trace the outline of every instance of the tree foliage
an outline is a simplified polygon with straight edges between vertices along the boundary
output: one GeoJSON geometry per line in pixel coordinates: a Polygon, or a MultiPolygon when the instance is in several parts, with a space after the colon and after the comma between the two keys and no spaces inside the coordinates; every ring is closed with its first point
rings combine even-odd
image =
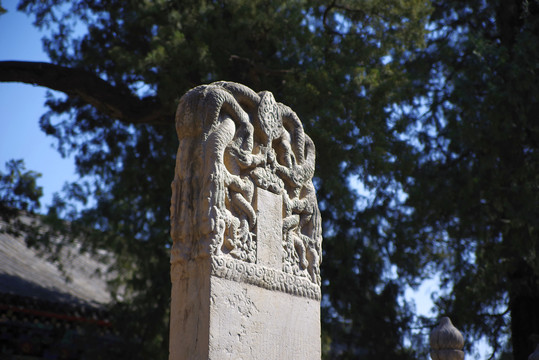
{"type": "Polygon", "coordinates": [[[39,200],[43,194],[43,188],[37,185],[37,179],[42,175],[30,170],[26,170],[23,160],[12,160],[5,163],[6,173],[0,173],[0,213],[2,216],[2,220],[7,221],[13,220],[18,215],[18,211],[23,211],[32,213],[39,209],[40,205],[39,200]]]}
{"type": "Polygon", "coordinates": [[[486,336],[495,350],[512,350],[514,359],[524,359],[533,351],[539,330],[539,236],[536,223],[539,216],[539,146],[539,84],[537,80],[539,55],[539,1],[484,1],[435,1],[430,25],[432,29],[428,46],[414,64],[417,83],[416,94],[421,94],[427,106],[423,115],[418,118],[418,163],[404,187],[409,196],[406,205],[414,209],[406,227],[421,251],[433,251],[437,258],[435,265],[441,276],[442,284],[450,291],[438,301],[439,308],[452,314],[465,332],[476,337],[486,336]]]}
{"type": "Polygon", "coordinates": [[[318,1],[100,1],[22,0],[19,9],[35,15],[35,24],[51,32],[43,41],[52,63],[0,62],[0,81],[20,81],[45,86],[65,94],[48,96],[49,112],[39,120],[43,130],[57,139],[59,151],[75,155],[77,170],[87,181],[71,185],[50,210],[50,215],[70,219],[70,229],[86,240],[88,249],[105,248],[115,252],[118,277],[115,283],[117,326],[131,342],[125,352],[127,358],[165,358],[167,353],[167,315],[170,289],[168,256],[170,187],[177,144],[173,120],[178,97],[194,86],[218,80],[238,81],[258,91],[267,89],[297,112],[317,147],[316,188],[324,222],[323,313],[324,352],[327,358],[411,359],[424,354],[423,334],[412,327],[431,325],[433,320],[417,318],[404,296],[405,289],[438,272],[446,289],[438,302],[440,313],[450,313],[458,326],[475,339],[486,334],[494,345],[511,333],[515,359],[528,350],[522,343],[536,330],[539,263],[537,259],[538,177],[538,81],[534,81],[539,55],[537,2],[513,1],[508,11],[502,2],[470,1],[368,0],[318,1]],[[520,324],[525,313],[535,316],[529,328],[520,324]],[[94,199],[81,211],[69,204],[94,199]],[[506,312],[512,313],[511,329],[506,312]]]}

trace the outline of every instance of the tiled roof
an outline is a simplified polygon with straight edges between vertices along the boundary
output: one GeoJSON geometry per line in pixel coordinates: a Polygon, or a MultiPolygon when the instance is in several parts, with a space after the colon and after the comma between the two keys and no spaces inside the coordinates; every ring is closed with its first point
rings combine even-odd
{"type": "MultiPolygon", "coordinates": [[[[111,300],[106,284],[107,267],[103,264],[88,254],[81,254],[75,245],[68,249],[62,249],[61,259],[63,271],[59,270],[57,265],[48,260],[46,255],[35,249],[26,246],[24,239],[3,233],[0,228],[0,293],[31,297],[46,301],[98,306],[111,300]]],[[[4,225],[0,223],[0,227],[4,225]]]]}

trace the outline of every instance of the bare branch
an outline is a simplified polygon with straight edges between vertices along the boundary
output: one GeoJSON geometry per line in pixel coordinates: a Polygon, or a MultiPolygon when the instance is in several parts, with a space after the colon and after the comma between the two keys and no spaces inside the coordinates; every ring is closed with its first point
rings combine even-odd
{"type": "MultiPolygon", "coordinates": [[[[19,82],[36,85],[63,92],[69,95],[77,96],[103,113],[111,117],[127,123],[137,124],[142,123],[168,123],[167,119],[168,113],[156,97],[148,97],[141,99],[133,94],[127,89],[121,89],[111,85],[93,73],[82,69],[70,68],[49,63],[39,62],[11,61],[0,61],[0,82],[19,82]]],[[[173,122],[173,116],[170,116],[170,121],[173,122]]]]}

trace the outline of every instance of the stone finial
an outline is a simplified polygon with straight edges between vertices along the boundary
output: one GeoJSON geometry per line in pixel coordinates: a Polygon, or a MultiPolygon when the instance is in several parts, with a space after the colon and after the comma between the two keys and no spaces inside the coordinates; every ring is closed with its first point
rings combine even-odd
{"type": "Polygon", "coordinates": [[[535,350],[528,358],[528,360],[539,360],[539,344],[538,344],[535,350]]]}
{"type": "Polygon", "coordinates": [[[440,324],[431,332],[430,337],[431,352],[430,353],[432,360],[464,360],[464,352],[462,351],[464,344],[464,339],[459,330],[455,328],[448,317],[442,317],[440,320],[440,324]]]}

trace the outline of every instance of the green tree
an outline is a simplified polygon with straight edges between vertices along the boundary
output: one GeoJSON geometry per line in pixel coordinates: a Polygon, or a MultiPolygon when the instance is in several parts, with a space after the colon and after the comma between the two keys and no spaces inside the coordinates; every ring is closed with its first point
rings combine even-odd
{"type": "MultiPolygon", "coordinates": [[[[50,210],[49,219],[59,216],[70,221],[70,230],[85,239],[88,249],[105,248],[116,253],[117,289],[124,289],[124,298],[117,301],[113,312],[118,315],[117,326],[131,342],[124,352],[127,358],[166,358],[167,348],[167,313],[170,289],[168,256],[170,187],[177,144],[173,120],[178,97],[193,86],[218,80],[238,81],[257,90],[272,90],[277,100],[291,106],[304,122],[318,149],[316,183],[324,222],[323,303],[323,326],[327,358],[415,359],[422,338],[410,330],[415,321],[410,305],[403,298],[404,288],[441,269],[445,283],[455,286],[451,297],[440,302],[441,311],[449,311],[474,335],[490,334],[497,341],[499,333],[488,333],[505,317],[485,314],[502,306],[510,284],[506,271],[499,281],[488,276],[500,273],[496,260],[509,252],[504,230],[537,235],[525,219],[537,219],[532,174],[537,174],[536,147],[531,140],[538,130],[531,121],[537,97],[530,72],[537,71],[534,34],[537,18],[531,2],[525,13],[517,2],[512,19],[500,4],[481,1],[450,2],[358,0],[336,1],[100,1],[22,0],[18,8],[36,16],[36,25],[51,31],[43,41],[52,63],[0,62],[0,81],[16,81],[40,85],[65,93],[48,97],[49,112],[39,120],[43,130],[57,139],[59,151],[74,154],[78,172],[88,180],[72,185],[50,210]],[[501,154],[521,145],[525,156],[506,159],[501,154]],[[94,198],[96,204],[79,211],[69,203],[94,198]],[[527,126],[512,128],[512,122],[501,122],[511,115],[520,126],[524,115],[527,126]],[[515,50],[516,63],[503,43],[506,37],[515,50]],[[478,217],[478,205],[486,201],[490,210],[478,217]],[[501,227],[505,220],[526,225],[501,227]],[[490,180],[488,170],[493,169],[499,182],[490,180]],[[496,69],[509,78],[501,82],[496,75],[496,69]],[[423,49],[429,20],[429,45],[423,49]],[[492,168],[485,160],[508,165],[492,168]],[[516,210],[502,217],[499,208],[516,210]],[[424,117],[417,114],[426,106],[431,110],[424,117]],[[518,135],[532,134],[517,145],[518,135]],[[525,177],[528,193],[519,188],[525,177]],[[507,35],[498,25],[503,23],[509,29],[507,35]],[[359,183],[369,195],[356,191],[359,183]],[[521,89],[519,78],[527,80],[521,89]]],[[[518,238],[525,243],[512,258],[536,261],[524,237],[518,238]]],[[[523,336],[513,329],[513,339],[523,336]]]]}
{"type": "Polygon", "coordinates": [[[11,160],[5,166],[7,170],[5,174],[0,173],[0,212],[3,221],[12,221],[19,215],[18,212],[21,211],[32,213],[39,209],[40,205],[39,200],[43,194],[43,189],[37,185],[37,179],[42,175],[32,171],[27,171],[23,160],[11,160]]]}
{"type": "Polygon", "coordinates": [[[497,354],[522,359],[532,352],[534,334],[539,334],[539,272],[537,222],[539,210],[538,112],[539,6],[538,1],[310,1],[236,1],[74,2],[50,1],[22,1],[19,8],[36,15],[36,25],[54,28],[44,42],[52,63],[0,62],[0,81],[18,81],[42,85],[66,94],[48,99],[50,111],[41,118],[42,129],[57,138],[60,151],[74,152],[79,173],[89,181],[73,185],[49,212],[71,220],[71,231],[84,232],[89,248],[105,247],[117,253],[118,287],[129,291],[125,300],[117,302],[116,309],[128,337],[135,340],[126,356],[166,353],[168,293],[168,218],[169,186],[177,143],[171,121],[178,98],[191,87],[216,80],[235,80],[258,90],[268,90],[299,113],[318,148],[316,183],[325,226],[323,326],[328,358],[411,358],[414,351],[405,341],[420,350],[422,338],[409,329],[419,323],[403,298],[404,288],[438,272],[444,289],[437,303],[439,313],[449,313],[459,328],[473,340],[486,335],[497,354]],[[97,203],[81,212],[69,211],[69,201],[94,197],[97,203]],[[356,190],[359,183],[368,195],[356,190]]]}
{"type": "Polygon", "coordinates": [[[406,246],[431,255],[431,264],[441,275],[442,286],[447,290],[437,303],[439,311],[449,313],[471,339],[486,336],[496,353],[512,353],[514,359],[525,359],[533,350],[539,334],[539,235],[536,227],[539,213],[539,1],[434,1],[429,26],[431,30],[427,47],[410,67],[417,86],[414,91],[424,103],[424,114],[416,117],[418,163],[403,189],[409,196],[406,203],[412,214],[399,224],[408,237],[406,246]]]}

